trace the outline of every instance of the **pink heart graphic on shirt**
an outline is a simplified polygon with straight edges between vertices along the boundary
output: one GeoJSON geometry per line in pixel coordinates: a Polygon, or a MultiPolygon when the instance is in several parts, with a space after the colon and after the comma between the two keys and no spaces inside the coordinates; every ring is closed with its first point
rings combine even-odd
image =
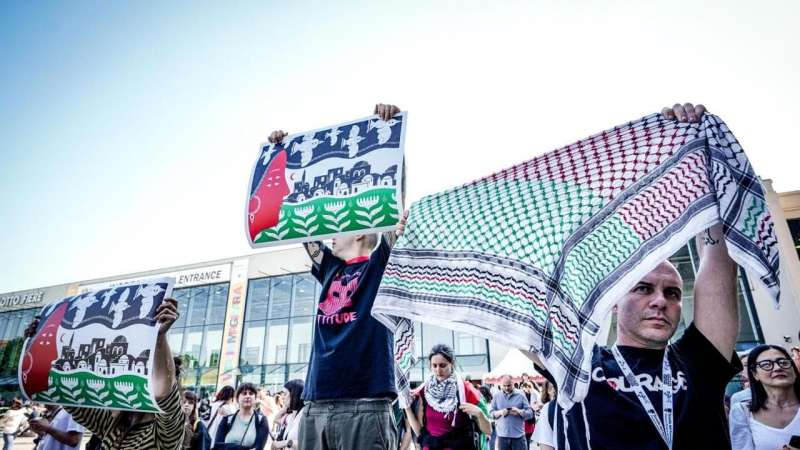
{"type": "Polygon", "coordinates": [[[329,289],[325,300],[319,304],[319,309],[327,316],[335,314],[344,308],[353,305],[352,296],[358,286],[359,276],[351,277],[350,281],[344,284],[342,283],[343,277],[339,277],[333,281],[329,289]]]}

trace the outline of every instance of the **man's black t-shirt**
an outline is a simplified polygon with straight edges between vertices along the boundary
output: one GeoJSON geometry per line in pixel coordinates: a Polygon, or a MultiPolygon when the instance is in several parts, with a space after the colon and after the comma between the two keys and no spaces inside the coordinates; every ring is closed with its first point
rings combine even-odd
{"type": "MultiPolygon", "coordinates": [[[[742,368],[735,354],[727,361],[713,345],[692,323],[680,339],[670,346],[668,357],[673,374],[673,397],[674,417],[673,450],[706,449],[731,449],[723,401],[726,384],[742,368]]],[[[606,450],[611,449],[664,450],[668,448],[625,378],[609,348],[595,347],[593,355],[591,381],[587,396],[582,403],[576,404],[566,414],[567,425],[557,431],[559,448],[567,448],[562,444],[565,427],[570,449],[606,450]]],[[[619,346],[620,351],[654,406],[660,420],[663,412],[661,385],[663,351],[619,346]]]]}
{"type": "Polygon", "coordinates": [[[391,249],[385,239],[381,238],[380,243],[370,256],[347,261],[343,261],[335,257],[328,248],[323,247],[323,257],[320,264],[314,264],[311,273],[323,285],[316,318],[312,353],[303,394],[305,400],[355,399],[366,398],[392,398],[396,396],[394,381],[393,346],[392,334],[385,326],[372,317],[371,310],[391,249]]]}

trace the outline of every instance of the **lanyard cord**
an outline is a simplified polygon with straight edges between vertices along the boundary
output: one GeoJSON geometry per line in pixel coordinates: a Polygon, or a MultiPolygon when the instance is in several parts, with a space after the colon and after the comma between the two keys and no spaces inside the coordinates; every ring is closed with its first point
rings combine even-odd
{"type": "Polygon", "coordinates": [[[673,419],[673,404],[672,371],[669,365],[668,356],[668,348],[665,350],[662,362],[662,383],[661,387],[662,395],[662,414],[663,422],[659,418],[657,413],[652,403],[616,345],[611,349],[615,359],[628,383],[634,391],[639,401],[662,438],[670,450],[672,449],[674,424],[673,419]]]}

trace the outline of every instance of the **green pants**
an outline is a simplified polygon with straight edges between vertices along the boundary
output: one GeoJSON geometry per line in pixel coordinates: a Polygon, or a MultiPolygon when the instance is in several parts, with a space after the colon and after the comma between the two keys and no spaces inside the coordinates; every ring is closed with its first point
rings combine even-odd
{"type": "Polygon", "coordinates": [[[331,400],[308,402],[302,411],[299,433],[299,450],[395,450],[398,446],[390,399],[378,400],[331,400]]]}

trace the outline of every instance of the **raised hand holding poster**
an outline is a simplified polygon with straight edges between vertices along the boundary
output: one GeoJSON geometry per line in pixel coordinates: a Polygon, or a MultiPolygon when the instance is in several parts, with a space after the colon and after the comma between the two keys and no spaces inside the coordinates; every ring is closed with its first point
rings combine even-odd
{"type": "Polygon", "coordinates": [[[264,143],[260,147],[259,156],[251,175],[245,219],[248,242],[254,248],[286,243],[310,241],[347,233],[379,232],[393,229],[399,220],[402,207],[403,148],[407,113],[401,112],[386,122],[376,115],[333,126],[288,136],[279,144],[264,143]]]}
{"type": "Polygon", "coordinates": [[[70,406],[151,412],[160,412],[151,390],[153,373],[154,353],[159,326],[154,319],[156,309],[171,293],[174,282],[173,278],[158,278],[90,292],[67,298],[41,308],[39,324],[33,337],[26,340],[19,366],[19,382],[23,395],[32,401],[70,406]]]}

